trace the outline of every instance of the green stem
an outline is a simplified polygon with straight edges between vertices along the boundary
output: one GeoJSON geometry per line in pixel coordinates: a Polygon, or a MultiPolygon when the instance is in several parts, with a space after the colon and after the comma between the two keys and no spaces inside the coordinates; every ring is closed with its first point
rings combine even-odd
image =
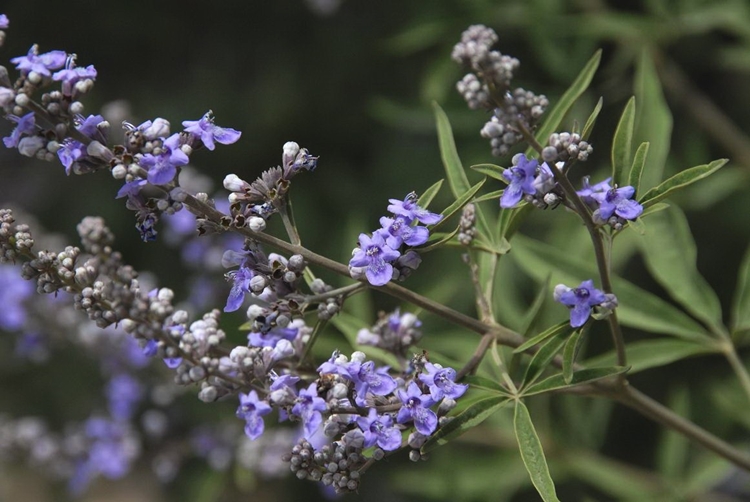
{"type": "Polygon", "coordinates": [[[750,399],[750,375],[742,360],[740,359],[730,338],[726,336],[725,342],[722,346],[723,352],[738,379],[741,386],[747,397],[750,399]]]}

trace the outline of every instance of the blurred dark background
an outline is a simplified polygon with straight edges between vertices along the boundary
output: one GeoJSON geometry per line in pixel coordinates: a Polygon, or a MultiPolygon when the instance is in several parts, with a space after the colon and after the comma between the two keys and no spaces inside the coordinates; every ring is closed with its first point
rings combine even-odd
{"type": "MultiPolygon", "coordinates": [[[[89,114],[117,100],[131,123],[163,116],[178,130],[181,120],[195,120],[211,108],[218,124],[243,131],[239,143],[192,156],[192,164],[218,188],[227,172],[251,180],[280,161],[282,144],[292,139],[320,157],[317,171],[296,178],[292,196],[303,241],[310,249],[346,262],[359,232],[374,229],[390,198],[403,198],[410,190],[423,191],[443,175],[430,102],[438,101],[450,117],[464,166],[488,161],[506,166],[510,159],[494,159],[478,132],[487,118],[481,112],[468,110],[453,85],[465,72],[450,60],[450,51],[467,25],[483,23],[498,31],[500,50],[522,60],[514,84],[546,94],[554,104],[597,48],[604,48],[603,62],[592,86],[563,124],[583,123],[600,95],[605,103],[591,141],[595,148],[585,174],[607,172],[612,133],[627,99],[633,94],[637,63],[645,52],[654,63],[672,123],[656,129],[652,144],[663,148],[665,175],[724,156],[732,161],[710,181],[710,188],[689,189],[677,199],[687,214],[698,244],[698,267],[718,293],[727,312],[734,286],[735,272],[750,236],[749,206],[750,127],[750,8],[746,1],[650,0],[636,1],[576,0],[489,1],[431,0],[408,2],[338,0],[101,2],[90,0],[6,0],[1,9],[11,19],[2,59],[24,54],[36,42],[42,52],[58,49],[77,53],[79,65],[94,64],[99,73],[95,89],[85,102],[89,114]]],[[[0,200],[34,213],[44,227],[66,234],[73,242],[75,224],[89,213],[107,218],[128,261],[139,269],[159,270],[159,282],[187,295],[178,264],[160,242],[142,244],[133,228],[133,214],[113,198],[121,183],[105,175],[65,177],[63,166],[23,158],[7,149],[0,150],[0,200]]],[[[648,469],[657,429],[643,419],[620,408],[607,437],[605,452],[648,469]],[[642,441],[637,452],[618,436],[618,430],[637,431],[642,441]]],[[[470,286],[454,252],[429,257],[410,287],[426,290],[438,273],[444,283],[434,294],[457,307],[471,309],[470,286]]],[[[704,372],[726,375],[725,363],[708,358],[677,363],[666,372],[637,375],[635,382],[663,399],[674,380],[701,384],[704,372]]],[[[626,258],[621,268],[630,280],[661,294],[636,256],[626,258]]],[[[389,493],[440,499],[440,490],[409,490],[403,474],[389,493]]],[[[511,307],[528,305],[536,286],[514,276],[520,297],[511,307]]],[[[521,231],[540,238],[551,226],[536,214],[521,231]]],[[[435,454],[433,474],[450,472],[449,452],[435,454]]],[[[487,466],[481,451],[468,447],[460,452],[477,461],[476,473],[487,466]]],[[[409,467],[418,485],[430,463],[409,467]]],[[[463,498],[480,500],[494,488],[489,486],[463,498]]],[[[376,310],[394,307],[391,299],[377,297],[376,310]]],[[[451,202],[446,192],[433,203],[438,210],[451,202]]],[[[564,247],[566,236],[558,231],[552,243],[564,247]]],[[[526,490],[513,500],[536,500],[526,490]]],[[[645,110],[643,132],[652,118],[645,110]]],[[[306,483],[299,490],[317,490],[306,483]]],[[[436,320],[425,323],[438,330],[436,320]]]]}

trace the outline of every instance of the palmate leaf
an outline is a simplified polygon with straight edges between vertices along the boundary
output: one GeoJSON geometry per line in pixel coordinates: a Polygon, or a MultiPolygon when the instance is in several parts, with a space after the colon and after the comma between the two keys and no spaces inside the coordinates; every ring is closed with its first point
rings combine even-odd
{"type": "Polygon", "coordinates": [[[554,325],[535,336],[527,340],[513,351],[515,353],[521,353],[534,346],[547,340],[547,339],[567,331],[571,329],[568,321],[566,320],[554,325]]]}
{"type": "Polygon", "coordinates": [[[542,373],[547,367],[555,356],[564,345],[569,335],[567,329],[561,331],[557,334],[546,341],[533,356],[528,365],[521,384],[521,388],[531,385],[542,373]]]}
{"type": "Polygon", "coordinates": [[[725,165],[729,159],[718,159],[710,163],[692,167],[676,174],[648,191],[639,199],[639,203],[645,208],[671,195],[672,193],[712,174],[725,165]]]}
{"type": "Polygon", "coordinates": [[[612,172],[612,183],[622,185],[625,169],[631,165],[632,145],[634,130],[636,107],[635,97],[631,97],[624,109],[614,135],[613,143],[611,152],[612,172]]]}
{"type": "Polygon", "coordinates": [[[696,266],[697,250],[686,217],[678,207],[673,206],[650,217],[647,231],[640,241],[643,258],[651,274],[683,308],[711,328],[714,333],[725,333],[720,303],[717,295],[698,271],[696,266]]]}
{"type": "Polygon", "coordinates": [[[419,451],[426,453],[439,446],[443,445],[456,438],[470,429],[478,425],[504,406],[510,401],[508,397],[504,396],[493,396],[479,401],[470,406],[445,425],[438,429],[422,447],[419,451]]]}
{"type": "Polygon", "coordinates": [[[523,402],[518,400],[515,407],[514,422],[514,429],[523,462],[530,476],[532,483],[541,497],[546,502],[559,502],[553,481],[551,477],[542,446],[533,424],[527,408],[523,402]]]}
{"type": "MultiPolygon", "coordinates": [[[[557,103],[549,112],[546,119],[535,135],[538,142],[543,145],[547,144],[549,136],[556,130],[567,113],[580,96],[584,93],[589,86],[600,63],[602,51],[598,50],[587,63],[570,86],[557,103]]],[[[530,157],[535,154],[535,150],[530,146],[526,152],[526,156],[530,157]]]]}

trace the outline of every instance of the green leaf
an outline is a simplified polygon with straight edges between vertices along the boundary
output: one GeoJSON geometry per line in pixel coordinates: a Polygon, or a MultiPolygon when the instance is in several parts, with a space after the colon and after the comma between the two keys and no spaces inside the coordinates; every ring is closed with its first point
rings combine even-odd
{"type": "MultiPolygon", "coordinates": [[[[612,278],[613,288],[620,304],[617,310],[619,320],[624,325],[655,333],[664,333],[687,339],[698,340],[706,340],[706,330],[700,324],[684,313],[659,297],[613,274],[612,278]]],[[[598,273],[593,259],[564,253],[560,249],[518,234],[514,239],[514,252],[509,255],[525,272],[538,281],[546,280],[548,275],[552,274],[551,284],[563,283],[570,286],[579,284],[582,278],[597,277],[598,273]]]]}
{"type": "MultiPolygon", "coordinates": [[[[656,460],[657,470],[668,479],[679,482],[683,478],[685,474],[684,470],[687,465],[686,459],[688,458],[689,442],[687,438],[678,432],[664,428],[656,452],[656,460]]],[[[689,394],[686,386],[679,386],[670,396],[668,406],[673,412],[685,418],[689,418],[690,412],[690,407],[689,394]]]]}
{"type": "Polygon", "coordinates": [[[440,427],[420,449],[421,453],[426,453],[439,446],[443,445],[456,438],[468,430],[478,425],[508,403],[509,399],[505,396],[488,397],[475,403],[456,416],[444,426],[440,427]]]}
{"type": "Polygon", "coordinates": [[[507,220],[507,224],[503,226],[501,235],[505,238],[509,240],[511,239],[527,216],[533,211],[534,205],[526,204],[518,208],[512,209],[504,209],[502,213],[508,212],[509,216],[507,220]]]}
{"type": "Polygon", "coordinates": [[[507,185],[509,181],[503,177],[503,173],[505,170],[505,168],[492,164],[478,164],[470,166],[470,168],[485,175],[501,181],[507,185]]]}
{"type": "MultiPolygon", "coordinates": [[[[710,343],[698,343],[694,341],[670,338],[661,338],[629,342],[626,347],[628,364],[631,365],[630,375],[639,372],[652,368],[661,367],[686,358],[705,354],[720,353],[718,346],[710,343]]],[[[616,364],[617,358],[615,351],[611,351],[587,360],[583,364],[587,366],[600,366],[616,364]]]]}
{"type": "MultiPolygon", "coordinates": [[[[552,108],[543,124],[539,129],[535,137],[540,144],[546,145],[550,136],[557,128],[569,110],[577,100],[586,90],[590,84],[599,65],[601,58],[602,51],[598,50],[587,63],[568,89],[553,108],[552,108]]],[[[527,157],[534,156],[535,150],[530,146],[526,152],[527,157]]]]}
{"type": "Polygon", "coordinates": [[[729,159],[718,159],[710,163],[692,167],[676,174],[648,191],[639,199],[639,203],[645,208],[668,196],[672,193],[712,174],[725,165],[729,159]]]}
{"type": "Polygon", "coordinates": [[[417,204],[421,207],[426,209],[437,194],[442,186],[444,179],[441,179],[435,183],[425,190],[419,198],[417,204]]]}
{"type": "Polygon", "coordinates": [[[541,333],[529,339],[512,351],[514,353],[521,353],[534,346],[552,337],[571,329],[570,326],[569,321],[566,320],[555,325],[547,329],[541,333]]]}
{"type": "Polygon", "coordinates": [[[448,233],[440,233],[441,235],[440,239],[430,241],[425,245],[421,247],[416,248],[422,253],[426,253],[434,250],[439,248],[449,242],[458,233],[459,227],[456,227],[452,232],[448,233]]]}
{"type": "Polygon", "coordinates": [[[670,207],[670,204],[662,202],[659,202],[646,208],[645,208],[643,212],[638,219],[642,220],[646,217],[666,209],[670,207]]]}
{"type": "Polygon", "coordinates": [[[746,251],[737,274],[737,284],[733,299],[731,317],[731,327],[734,334],[745,330],[750,329],[750,245],[746,251]]]}
{"type": "Polygon", "coordinates": [[[587,141],[591,133],[595,124],[597,118],[602,108],[603,104],[603,99],[604,98],[600,97],[594,109],[591,114],[588,118],[585,124],[581,134],[581,139],[587,141]]]}
{"type": "Polygon", "coordinates": [[[544,343],[534,355],[528,365],[521,384],[521,388],[531,385],[542,373],[548,366],[557,353],[560,351],[568,337],[568,330],[564,330],[544,343]]]}
{"type": "Polygon", "coordinates": [[[638,104],[636,116],[634,141],[639,144],[645,141],[650,141],[649,155],[643,170],[641,185],[647,189],[653,187],[661,181],[670,146],[673,121],[672,115],[664,97],[662,88],[652,56],[648,49],[644,49],[636,64],[636,73],[634,79],[634,91],[638,104]]]}
{"type": "Polygon", "coordinates": [[[570,382],[566,383],[564,375],[560,373],[553,375],[530,386],[521,393],[524,396],[534,395],[557,390],[565,389],[599,380],[617,375],[629,371],[630,367],[612,366],[614,367],[584,369],[574,372],[570,382]]]}
{"type": "Polygon", "coordinates": [[[460,381],[463,383],[467,383],[473,388],[477,388],[491,391],[501,393],[508,396],[508,391],[498,383],[488,378],[476,375],[467,375],[460,381]]]}
{"type": "Polygon", "coordinates": [[[650,144],[649,142],[643,142],[636,151],[630,171],[628,176],[627,185],[634,187],[636,195],[638,193],[641,177],[647,156],[650,144]]]}
{"type": "Polygon", "coordinates": [[[452,130],[448,117],[439,105],[433,101],[433,107],[437,124],[438,139],[441,156],[451,191],[456,198],[469,191],[470,185],[456,148],[452,130]]]}
{"type": "Polygon", "coordinates": [[[504,190],[500,189],[495,191],[489,192],[474,199],[474,203],[482,202],[489,200],[493,200],[497,201],[501,197],[504,190]]]}
{"type": "Polygon", "coordinates": [[[528,336],[530,329],[538,318],[546,299],[548,298],[550,289],[549,278],[542,285],[534,300],[528,310],[524,315],[524,319],[522,324],[518,331],[525,336],[528,336]]]}
{"type": "Polygon", "coordinates": [[[581,342],[583,329],[576,329],[566,342],[563,351],[563,376],[566,384],[570,384],[573,378],[575,361],[581,342]]]}
{"type": "Polygon", "coordinates": [[[332,324],[343,334],[351,346],[361,351],[370,358],[383,362],[394,368],[401,368],[400,362],[392,353],[376,347],[357,344],[357,335],[360,329],[364,328],[362,321],[345,312],[340,312],[329,321],[332,324]]]}
{"type": "Polygon", "coordinates": [[[631,164],[632,145],[632,141],[634,130],[636,107],[636,102],[635,97],[631,97],[624,109],[615,132],[613,142],[611,154],[612,170],[612,180],[613,184],[622,185],[625,168],[631,164]]]}
{"type": "Polygon", "coordinates": [[[684,309],[713,329],[714,334],[725,333],[722,318],[721,306],[717,295],[697,270],[696,263],[697,254],[696,245],[689,228],[686,217],[678,207],[674,206],[650,217],[648,230],[641,240],[641,254],[651,274],[673,299],[682,305],[684,309]]]}
{"type": "Polygon", "coordinates": [[[438,228],[452,216],[462,209],[465,205],[471,201],[472,197],[476,194],[486,181],[485,177],[479,182],[471,187],[465,192],[459,196],[456,200],[441,212],[443,218],[438,222],[432,226],[431,231],[434,231],[438,228]]]}
{"type": "Polygon", "coordinates": [[[514,420],[514,428],[523,462],[530,476],[532,483],[545,502],[559,502],[555,491],[555,487],[549,471],[541,443],[532,422],[527,408],[522,401],[516,401],[514,420]]]}

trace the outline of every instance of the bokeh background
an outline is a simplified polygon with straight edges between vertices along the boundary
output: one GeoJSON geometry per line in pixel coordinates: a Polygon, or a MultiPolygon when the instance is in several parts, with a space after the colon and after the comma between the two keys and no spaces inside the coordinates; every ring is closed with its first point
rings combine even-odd
{"type": "MultiPolygon", "coordinates": [[[[514,84],[548,95],[553,105],[597,48],[604,49],[602,65],[590,88],[563,124],[583,123],[601,95],[604,105],[591,140],[595,151],[581,175],[607,172],[613,130],[629,96],[640,93],[637,79],[645,71],[656,72],[658,86],[639,107],[639,139],[650,139],[654,163],[668,174],[724,156],[731,163],[710,179],[675,199],[686,211],[698,245],[698,267],[729,310],[738,265],[750,238],[750,138],[750,4],[743,0],[517,0],[342,1],[338,0],[101,2],[91,0],[6,0],[0,9],[12,20],[2,52],[4,61],[38,43],[41,51],[58,49],[77,53],[80,65],[94,64],[100,75],[86,103],[89,114],[105,108],[134,123],[163,116],[175,125],[213,110],[217,124],[242,130],[240,142],[193,156],[194,167],[217,189],[228,172],[249,180],[280,161],[281,145],[293,139],[320,157],[317,171],[296,178],[292,197],[304,244],[318,252],[346,262],[359,232],[373,229],[389,198],[403,198],[410,190],[422,191],[443,176],[431,103],[436,100],[448,113],[464,165],[486,162],[508,165],[509,159],[494,159],[478,132],[488,117],[467,108],[453,86],[465,72],[450,60],[450,51],[466,26],[482,22],[499,34],[499,50],[522,60],[514,84]]],[[[596,483],[592,466],[605,464],[633,479],[646,479],[673,494],[677,482],[655,469],[663,437],[656,426],[626,409],[580,398],[536,403],[536,412],[563,500],[624,500],[596,483]]],[[[75,242],[75,224],[90,213],[105,216],[127,261],[140,270],[158,271],[158,283],[186,297],[192,293],[174,249],[160,241],[144,244],[138,238],[132,213],[113,197],[120,183],[103,174],[65,177],[63,166],[30,160],[0,149],[0,200],[35,215],[41,227],[60,233],[60,241],[75,242]]],[[[536,500],[517,456],[507,417],[498,417],[485,428],[415,466],[399,456],[368,472],[360,499],[378,500],[536,500]]],[[[242,472],[215,473],[198,461],[188,464],[172,482],[160,483],[149,467],[148,453],[124,481],[96,481],[83,500],[283,500],[321,496],[316,485],[291,479],[242,483],[242,472]]],[[[85,357],[65,353],[76,369],[54,359],[43,365],[13,363],[0,369],[0,414],[47,416],[54,423],[84,418],[90,412],[45,396],[70,393],[96,371],[85,372],[85,357]]],[[[716,396],[733,388],[725,362],[709,357],[687,360],[634,376],[634,383],[663,401],[690,389],[692,417],[701,424],[736,441],[748,441],[747,432],[730,410],[719,414],[716,396]]],[[[471,313],[471,287],[457,251],[431,254],[409,286],[471,313]]],[[[66,488],[31,468],[0,465],[0,496],[12,501],[29,489],[31,500],[64,500],[66,488]]],[[[510,261],[503,271],[501,321],[516,327],[540,287],[510,261]]],[[[582,249],[569,235],[582,235],[570,215],[533,215],[520,232],[549,241],[564,253],[582,249]]],[[[468,348],[467,335],[425,317],[425,346],[459,357],[468,348]]],[[[628,244],[617,263],[622,276],[659,294],[664,294],[646,272],[634,246],[628,244]]],[[[232,419],[234,404],[205,406],[189,394],[182,405],[198,421],[232,419]]],[[[372,296],[355,304],[354,314],[371,314],[397,306],[389,297],[372,296]]],[[[725,465],[713,488],[728,497],[743,486],[725,465]]],[[[1,361],[10,360],[13,343],[0,339],[1,361]]],[[[592,355],[608,349],[606,336],[589,344],[592,355]]],[[[446,192],[433,202],[437,209],[451,202],[446,192]]],[[[565,315],[551,307],[545,320],[565,315]]],[[[691,446],[689,456],[704,454],[691,446]]],[[[633,340],[644,336],[628,330],[633,340]]]]}

